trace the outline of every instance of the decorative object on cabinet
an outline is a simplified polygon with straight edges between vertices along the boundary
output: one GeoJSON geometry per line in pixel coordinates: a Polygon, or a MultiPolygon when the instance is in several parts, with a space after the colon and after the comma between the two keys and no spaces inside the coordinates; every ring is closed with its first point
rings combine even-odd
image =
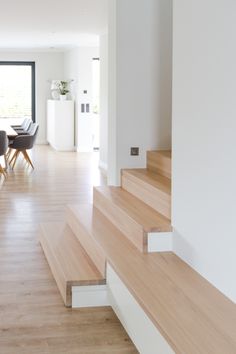
{"type": "Polygon", "coordinates": [[[49,81],[51,84],[51,94],[53,99],[56,100],[67,100],[68,96],[67,94],[70,93],[70,84],[75,80],[71,79],[69,80],[49,80],[49,81]]]}

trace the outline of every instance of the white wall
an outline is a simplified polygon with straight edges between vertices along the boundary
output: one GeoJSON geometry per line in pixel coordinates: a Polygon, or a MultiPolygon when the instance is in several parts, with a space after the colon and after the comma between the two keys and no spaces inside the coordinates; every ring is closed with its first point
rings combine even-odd
{"type": "Polygon", "coordinates": [[[99,56],[99,47],[81,47],[69,51],[64,53],[64,74],[66,79],[74,79],[75,81],[73,86],[72,95],[75,100],[76,130],[76,143],[78,151],[91,151],[93,147],[93,125],[92,102],[92,59],[99,56]],[[90,103],[90,113],[81,113],[81,103],[90,103]],[[87,94],[82,93],[85,90],[87,90],[87,94]]]}
{"type": "Polygon", "coordinates": [[[42,144],[46,143],[46,102],[47,98],[50,98],[50,85],[47,80],[54,79],[60,79],[63,75],[63,53],[35,52],[0,52],[0,61],[35,61],[36,75],[36,121],[40,125],[38,137],[37,142],[42,144]]]}
{"type": "Polygon", "coordinates": [[[146,151],[150,149],[163,148],[170,148],[171,140],[171,100],[172,36],[172,0],[110,0],[109,5],[109,119],[108,174],[109,183],[114,184],[119,183],[119,172],[121,168],[130,167],[144,167],[146,162],[146,151]],[[140,147],[140,157],[130,157],[130,150],[131,146],[140,147]]]}
{"type": "Polygon", "coordinates": [[[236,51],[235,43],[236,23],[236,2],[232,0],[174,0],[174,49],[173,72],[173,140],[173,225],[176,230],[175,243],[175,251],[192,266],[218,288],[236,302],[236,236],[235,227],[236,213],[235,209],[236,197],[236,141],[235,137],[236,127],[236,51]]]}
{"type": "Polygon", "coordinates": [[[107,33],[100,36],[100,160],[99,164],[102,169],[107,170],[107,160],[108,138],[108,35],[107,33]]]}

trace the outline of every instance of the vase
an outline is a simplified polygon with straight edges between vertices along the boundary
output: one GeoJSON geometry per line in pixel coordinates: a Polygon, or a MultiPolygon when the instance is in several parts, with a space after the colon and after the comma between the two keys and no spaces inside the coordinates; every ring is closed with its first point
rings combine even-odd
{"type": "Polygon", "coordinates": [[[58,90],[54,89],[50,91],[52,92],[51,93],[53,100],[58,100],[59,98],[59,94],[58,90]]]}
{"type": "Polygon", "coordinates": [[[60,100],[64,101],[67,100],[67,95],[66,94],[64,95],[60,95],[60,100]]]}

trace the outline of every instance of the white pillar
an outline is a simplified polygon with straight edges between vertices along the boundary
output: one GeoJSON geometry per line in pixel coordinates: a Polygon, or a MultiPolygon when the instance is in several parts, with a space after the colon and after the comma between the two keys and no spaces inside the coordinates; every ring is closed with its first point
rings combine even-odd
{"type": "Polygon", "coordinates": [[[174,41],[173,80],[173,143],[172,166],[172,224],[176,231],[174,238],[174,251],[226,295],[236,302],[236,268],[235,250],[236,246],[235,230],[236,174],[236,141],[235,137],[236,127],[236,49],[235,44],[236,22],[236,2],[232,0],[174,0],[174,41]]]}
{"type": "Polygon", "coordinates": [[[146,151],[150,149],[164,148],[170,148],[171,134],[171,71],[172,61],[171,57],[172,39],[172,0],[109,0],[109,24],[108,28],[109,38],[108,70],[109,75],[108,142],[108,184],[119,184],[120,168],[131,167],[145,167],[146,161],[146,151]],[[140,152],[139,156],[130,156],[130,148],[132,147],[139,147],[140,152]]]}

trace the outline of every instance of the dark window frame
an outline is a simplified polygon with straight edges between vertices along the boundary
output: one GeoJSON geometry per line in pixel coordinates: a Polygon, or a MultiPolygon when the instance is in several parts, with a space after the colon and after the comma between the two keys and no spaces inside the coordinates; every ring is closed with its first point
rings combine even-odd
{"type": "Polygon", "coordinates": [[[36,91],[35,84],[35,62],[33,61],[0,61],[0,65],[25,66],[30,66],[31,68],[31,103],[32,117],[32,121],[35,122],[36,120],[36,99],[35,95],[36,91]]]}

